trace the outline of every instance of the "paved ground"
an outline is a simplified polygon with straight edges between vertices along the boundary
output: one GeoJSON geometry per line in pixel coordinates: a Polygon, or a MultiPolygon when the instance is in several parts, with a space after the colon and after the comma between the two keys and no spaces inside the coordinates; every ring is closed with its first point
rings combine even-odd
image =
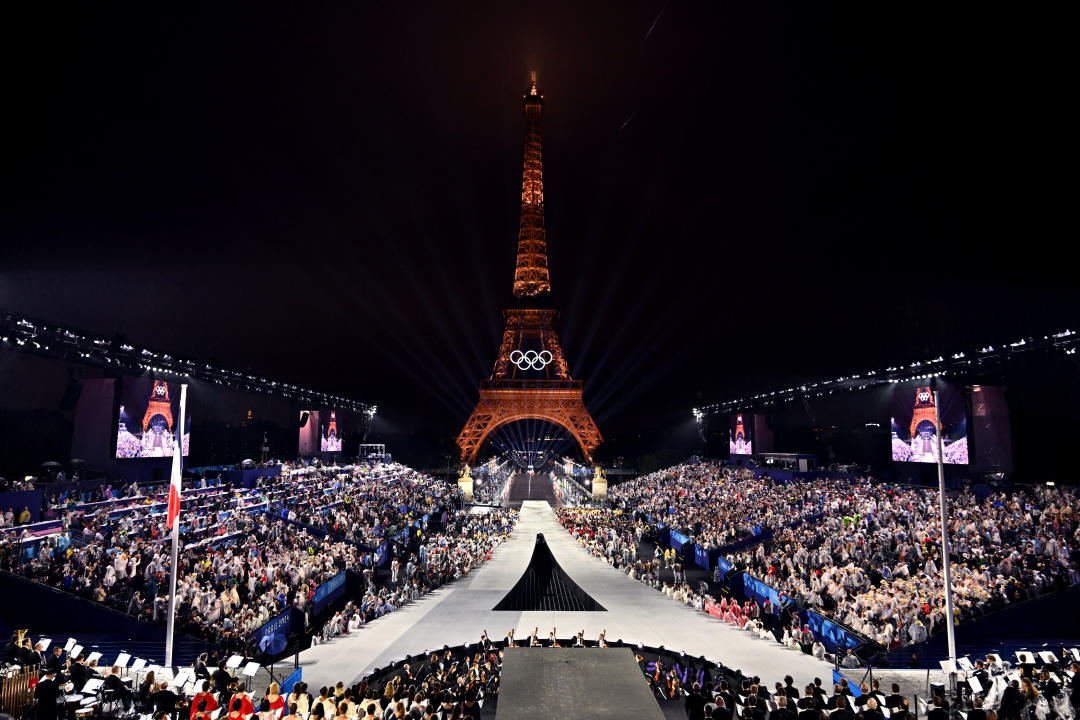
{"type": "MultiPolygon", "coordinates": [[[[423,599],[374,622],[347,637],[339,638],[301,653],[305,681],[312,687],[339,681],[352,682],[404,656],[442,647],[476,641],[486,628],[492,637],[502,638],[510,627],[521,637],[537,626],[545,636],[555,625],[562,637],[584,630],[586,636],[593,639],[605,628],[609,638],[674,649],[713,660],[773,682],[790,673],[802,685],[816,677],[830,678],[831,666],[798,652],[759,639],[703,613],[690,609],[616,570],[585,552],[559,524],[547,502],[526,501],[512,538],[495,551],[493,558],[468,577],[435,591],[423,599]],[[563,569],[607,610],[603,612],[496,612],[491,610],[524,572],[532,553],[536,534],[543,532],[551,550],[563,569]]],[[[292,663],[281,663],[285,672],[292,663]]]]}

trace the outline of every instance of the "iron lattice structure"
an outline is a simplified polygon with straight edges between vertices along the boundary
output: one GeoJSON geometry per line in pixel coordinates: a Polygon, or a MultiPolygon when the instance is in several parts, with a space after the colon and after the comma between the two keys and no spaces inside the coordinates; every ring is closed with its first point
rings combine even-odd
{"type": "Polygon", "coordinates": [[[543,204],[541,120],[543,112],[543,97],[538,91],[534,72],[531,85],[522,99],[525,124],[525,152],[522,182],[521,215],[513,290],[518,306],[504,311],[505,327],[492,375],[480,388],[478,402],[457,439],[463,461],[472,465],[485,440],[495,429],[512,422],[531,419],[548,421],[565,428],[579,445],[586,460],[591,461],[592,453],[603,440],[583,401],[581,381],[572,379],[561,346],[556,327],[559,311],[546,305],[550,292],[543,204]]]}

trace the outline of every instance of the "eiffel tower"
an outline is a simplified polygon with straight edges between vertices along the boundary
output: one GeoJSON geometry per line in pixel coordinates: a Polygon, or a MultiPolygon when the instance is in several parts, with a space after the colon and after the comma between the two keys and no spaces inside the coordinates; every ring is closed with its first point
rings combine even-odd
{"type": "Polygon", "coordinates": [[[538,92],[535,71],[522,101],[525,126],[525,146],[518,245],[513,287],[515,307],[504,310],[505,328],[491,377],[482,383],[477,404],[457,439],[464,463],[475,464],[477,454],[487,437],[496,429],[511,422],[528,419],[546,420],[567,430],[579,445],[586,461],[591,462],[592,453],[603,440],[582,399],[582,382],[572,378],[560,344],[556,327],[559,311],[550,305],[550,289],[544,220],[541,127],[543,96],[538,92]]]}

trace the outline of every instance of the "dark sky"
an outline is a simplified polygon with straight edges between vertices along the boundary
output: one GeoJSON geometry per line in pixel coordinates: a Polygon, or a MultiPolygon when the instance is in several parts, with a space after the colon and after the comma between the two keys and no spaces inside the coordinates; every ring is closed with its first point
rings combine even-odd
{"type": "Polygon", "coordinates": [[[857,370],[1059,327],[1077,315],[1076,282],[1061,253],[1076,229],[1058,218],[1067,193],[1067,86],[1054,80],[1065,63],[1064,23],[1051,17],[974,15],[960,9],[809,4],[627,2],[507,3],[214,4],[173,13],[158,4],[91,3],[48,8],[4,21],[5,135],[0,306],[164,349],[374,401],[390,423],[456,434],[492,364],[512,282],[523,142],[520,97],[533,68],[545,97],[545,196],[553,296],[564,312],[562,344],[605,435],[682,421],[694,404],[776,387],[788,381],[857,370]]]}

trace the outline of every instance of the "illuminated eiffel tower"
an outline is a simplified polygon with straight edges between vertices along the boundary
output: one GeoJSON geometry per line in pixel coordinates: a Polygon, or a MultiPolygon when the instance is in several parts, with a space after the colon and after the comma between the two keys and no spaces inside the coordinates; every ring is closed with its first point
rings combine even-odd
{"type": "Polygon", "coordinates": [[[497,428],[518,420],[533,419],[547,421],[566,429],[579,445],[587,463],[603,439],[582,399],[582,382],[572,379],[555,328],[560,313],[550,305],[550,282],[547,259],[543,196],[541,123],[544,97],[538,92],[535,73],[522,101],[525,126],[525,146],[518,245],[513,287],[516,306],[502,311],[506,324],[492,374],[480,387],[478,402],[457,439],[463,461],[472,465],[485,439],[497,428]]]}

